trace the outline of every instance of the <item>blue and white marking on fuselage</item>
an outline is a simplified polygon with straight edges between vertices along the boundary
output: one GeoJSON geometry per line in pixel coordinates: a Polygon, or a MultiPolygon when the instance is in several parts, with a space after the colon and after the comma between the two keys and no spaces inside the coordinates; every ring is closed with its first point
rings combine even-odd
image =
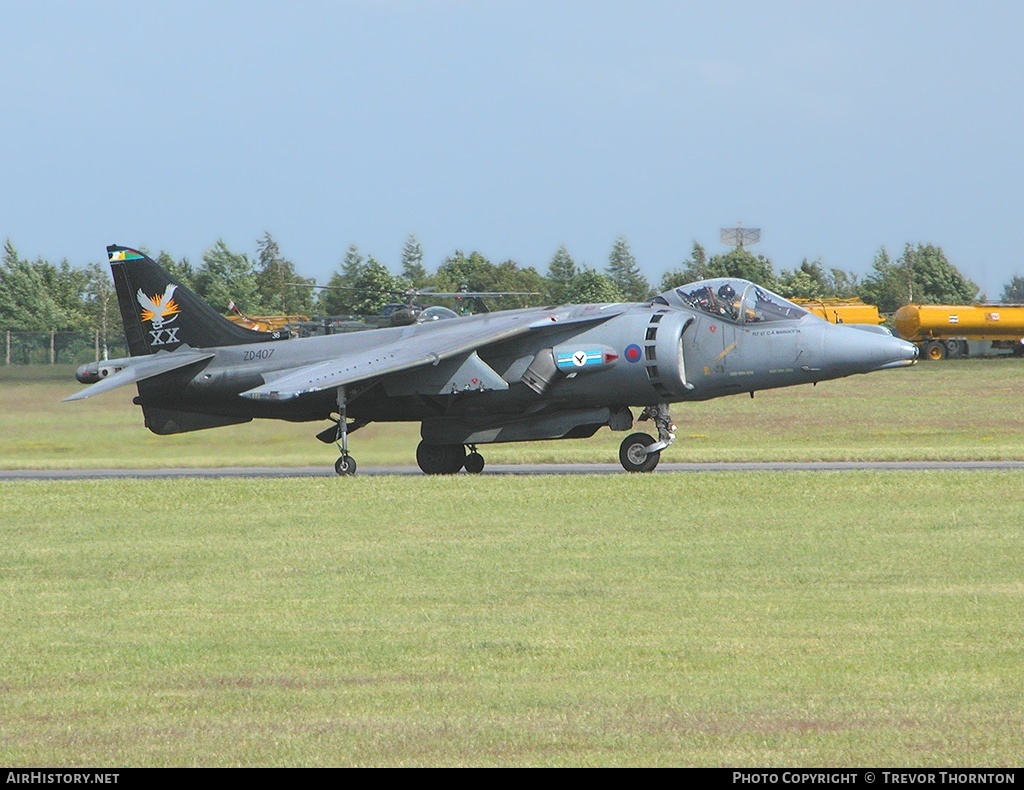
{"type": "Polygon", "coordinates": [[[572,370],[595,365],[602,365],[604,362],[604,353],[602,349],[594,350],[577,350],[572,352],[560,353],[556,354],[556,365],[559,370],[572,370]]]}

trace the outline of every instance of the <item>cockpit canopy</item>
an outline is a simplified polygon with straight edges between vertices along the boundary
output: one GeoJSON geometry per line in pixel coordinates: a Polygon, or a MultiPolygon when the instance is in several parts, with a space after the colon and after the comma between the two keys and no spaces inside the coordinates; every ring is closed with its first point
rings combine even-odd
{"type": "Polygon", "coordinates": [[[458,313],[450,309],[440,306],[433,306],[425,309],[420,312],[417,318],[417,323],[423,323],[459,317],[458,313]]]}
{"type": "Polygon", "coordinates": [[[746,324],[797,319],[807,315],[807,311],[766,289],[747,280],[728,278],[717,278],[689,284],[661,294],[654,300],[672,306],[679,306],[700,311],[727,321],[746,324]]]}

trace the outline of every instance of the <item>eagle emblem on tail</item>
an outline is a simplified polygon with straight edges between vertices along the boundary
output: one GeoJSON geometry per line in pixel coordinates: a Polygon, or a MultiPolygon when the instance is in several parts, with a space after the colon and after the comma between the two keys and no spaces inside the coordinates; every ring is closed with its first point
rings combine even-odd
{"type": "Polygon", "coordinates": [[[141,318],[142,322],[151,321],[154,330],[161,330],[164,324],[173,321],[180,312],[180,308],[174,300],[173,295],[177,285],[170,284],[163,294],[157,294],[151,297],[147,296],[140,287],[137,293],[137,300],[142,308],[141,318]]]}

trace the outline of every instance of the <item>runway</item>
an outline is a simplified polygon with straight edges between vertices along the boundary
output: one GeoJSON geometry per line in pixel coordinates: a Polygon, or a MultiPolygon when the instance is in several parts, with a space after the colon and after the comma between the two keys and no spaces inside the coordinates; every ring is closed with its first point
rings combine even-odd
{"type": "MultiPolygon", "coordinates": [[[[732,462],[710,463],[662,463],[650,474],[661,475],[680,473],[740,472],[841,472],[857,470],[892,471],[969,471],[1024,470],[1024,461],[853,461],[849,462],[732,462]]],[[[155,479],[193,478],[198,479],[251,478],[285,478],[338,477],[331,466],[301,467],[243,467],[131,469],[117,468],[95,469],[28,469],[0,470],[0,481],[27,480],[155,479]]],[[[481,475],[552,475],[627,474],[619,464],[495,464],[486,466],[481,475]]],[[[359,468],[356,476],[406,476],[423,474],[415,465],[359,468]]]]}

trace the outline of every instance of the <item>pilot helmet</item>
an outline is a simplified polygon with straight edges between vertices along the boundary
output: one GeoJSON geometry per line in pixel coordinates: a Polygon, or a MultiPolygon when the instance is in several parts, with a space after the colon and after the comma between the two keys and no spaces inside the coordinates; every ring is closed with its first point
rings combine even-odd
{"type": "Polygon", "coordinates": [[[726,283],[718,291],[718,296],[725,300],[731,300],[735,297],[736,293],[730,284],[726,283]]]}

